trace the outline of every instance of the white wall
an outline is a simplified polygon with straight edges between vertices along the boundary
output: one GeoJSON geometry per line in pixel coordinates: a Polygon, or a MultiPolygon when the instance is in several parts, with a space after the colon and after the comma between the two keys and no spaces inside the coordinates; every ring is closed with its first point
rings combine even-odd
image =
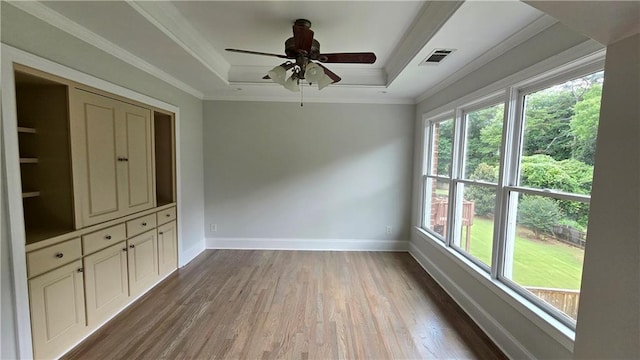
{"type": "MultiPolygon", "coordinates": [[[[310,246],[310,239],[407,241],[410,221],[410,197],[412,162],[414,105],[350,104],[305,103],[303,108],[297,103],[238,102],[206,101],[204,109],[205,165],[205,212],[207,238],[224,239],[227,247],[240,246],[242,240],[252,239],[255,247],[321,247],[317,242],[310,246]],[[298,243],[274,244],[273,239],[292,239],[298,243]],[[218,231],[214,233],[209,231],[209,223],[217,223],[218,231]],[[386,234],[386,225],[392,226],[392,234],[386,234]]],[[[333,242],[337,248],[342,248],[340,242],[333,242]]]]}
{"type": "Polygon", "coordinates": [[[640,35],[635,35],[607,47],[604,79],[589,222],[576,336],[575,358],[601,358],[640,359],[640,145],[640,35]]]}
{"type": "MultiPolygon", "coordinates": [[[[183,252],[195,253],[204,247],[203,220],[203,171],[202,130],[202,101],[173,87],[142,71],[84,42],[21,11],[2,1],[1,6],[1,42],[12,46],[146,95],[150,96],[179,107],[181,116],[180,133],[181,155],[179,162],[182,178],[181,194],[182,230],[181,237],[183,245],[183,252]]],[[[2,281],[2,294],[11,294],[14,290],[2,281]]],[[[5,340],[5,316],[3,299],[2,330],[2,339],[5,340]]],[[[6,273],[4,267],[6,263],[3,258],[2,265],[3,279],[6,273]]],[[[8,330],[6,338],[15,337],[8,330]]],[[[7,200],[3,191],[2,202],[7,200]]],[[[7,254],[3,248],[2,257],[7,254]]],[[[3,246],[6,238],[3,233],[3,246]]],[[[5,349],[3,344],[3,359],[5,349]]]]}
{"type": "Polygon", "coordinates": [[[443,287],[511,358],[533,357],[543,359],[572,357],[573,345],[571,339],[566,330],[560,331],[552,327],[527,307],[513,300],[511,292],[505,288],[495,286],[487,277],[474,273],[466,262],[454,256],[417,230],[420,201],[419,196],[421,183],[422,139],[423,131],[421,118],[424,113],[431,111],[543,61],[554,58],[558,54],[589,39],[572,31],[561,24],[556,24],[455,83],[417,105],[415,131],[416,137],[414,155],[415,160],[413,208],[411,243],[410,251],[427,270],[443,287]]]}

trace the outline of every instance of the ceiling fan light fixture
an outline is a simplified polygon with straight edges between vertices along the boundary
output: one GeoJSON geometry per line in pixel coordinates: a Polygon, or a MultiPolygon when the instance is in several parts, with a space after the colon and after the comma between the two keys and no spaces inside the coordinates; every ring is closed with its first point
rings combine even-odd
{"type": "Polygon", "coordinates": [[[326,76],[323,69],[315,63],[309,62],[307,66],[306,65],[305,75],[305,79],[310,83],[318,83],[323,76],[326,76]]]}
{"type": "Polygon", "coordinates": [[[298,92],[299,90],[298,77],[297,79],[296,74],[292,74],[282,85],[287,89],[293,92],[298,92]]]}
{"type": "Polygon", "coordinates": [[[319,90],[321,90],[334,82],[332,78],[327,75],[323,72],[323,73],[319,80],[317,81],[316,82],[317,85],[319,90]]]}
{"type": "Polygon", "coordinates": [[[281,85],[285,86],[285,84],[287,80],[287,69],[281,65],[278,65],[271,70],[267,73],[271,80],[281,85]]]}

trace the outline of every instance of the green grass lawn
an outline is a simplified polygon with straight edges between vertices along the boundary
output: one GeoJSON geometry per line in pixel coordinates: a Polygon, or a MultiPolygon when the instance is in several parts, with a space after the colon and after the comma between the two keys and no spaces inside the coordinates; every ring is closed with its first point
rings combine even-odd
{"type": "MultiPolygon", "coordinates": [[[[513,275],[514,281],[523,286],[558,288],[567,289],[579,289],[581,278],[584,250],[552,240],[533,240],[521,235],[530,233],[525,229],[519,228],[515,243],[515,250],[513,275]]],[[[491,240],[493,235],[493,221],[475,216],[474,223],[471,227],[471,242],[470,253],[486,264],[490,264],[492,248],[491,240]]]]}

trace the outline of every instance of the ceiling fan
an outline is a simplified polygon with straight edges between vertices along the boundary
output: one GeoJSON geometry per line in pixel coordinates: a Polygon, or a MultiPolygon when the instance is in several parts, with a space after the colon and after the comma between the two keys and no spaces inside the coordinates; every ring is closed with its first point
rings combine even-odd
{"type": "Polygon", "coordinates": [[[314,33],[311,29],[311,21],[304,19],[297,19],[293,25],[293,36],[285,41],[285,55],[237,49],[225,49],[226,51],[249,54],[269,56],[293,60],[284,62],[268,72],[262,79],[270,79],[292,91],[299,91],[299,80],[305,80],[311,84],[316,84],[321,89],[333,83],[339,82],[341,78],[323,65],[321,63],[352,63],[371,64],[376,61],[376,55],[371,52],[333,53],[320,53],[320,43],[314,39],[314,33]],[[292,70],[292,74],[288,79],[286,71],[292,70]]]}

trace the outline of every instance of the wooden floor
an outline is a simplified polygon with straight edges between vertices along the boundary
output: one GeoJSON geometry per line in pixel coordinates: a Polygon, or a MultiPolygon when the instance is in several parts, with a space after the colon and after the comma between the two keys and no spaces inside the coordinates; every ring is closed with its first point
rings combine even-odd
{"type": "Polygon", "coordinates": [[[210,359],[217,358],[240,359],[388,359],[461,358],[504,359],[504,355],[439,287],[407,253],[207,250],[185,267],[176,272],[66,355],[65,359],[210,359]]]}

